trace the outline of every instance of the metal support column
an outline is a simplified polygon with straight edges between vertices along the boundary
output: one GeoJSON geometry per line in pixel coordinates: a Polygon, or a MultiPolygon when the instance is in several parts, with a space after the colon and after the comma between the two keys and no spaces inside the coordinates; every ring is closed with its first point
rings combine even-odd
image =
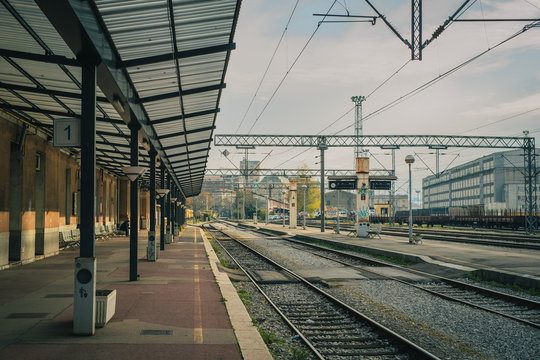
{"type": "Polygon", "coordinates": [[[81,174],[80,185],[81,189],[80,224],[80,257],[95,257],[95,207],[96,185],[96,148],[95,144],[96,136],[96,122],[95,118],[96,114],[96,71],[94,65],[83,66],[82,110],[81,129],[81,174]]]}
{"type": "Polygon", "coordinates": [[[171,198],[171,205],[170,203],[171,209],[171,242],[174,242],[175,228],[176,218],[175,220],[176,214],[176,199],[173,199],[177,196],[176,191],[176,189],[173,184],[173,186],[171,190],[172,195],[171,198]]]}
{"type": "Polygon", "coordinates": [[[328,149],[328,147],[324,141],[320,143],[319,142],[318,148],[320,151],[321,178],[321,199],[320,203],[321,219],[321,232],[325,232],[325,182],[324,159],[324,151],[328,149]]]}
{"type": "MultiPolygon", "coordinates": [[[[165,196],[161,196],[160,201],[160,249],[161,251],[165,250],[165,196]]],[[[165,188],[165,167],[161,164],[160,171],[160,188],[163,189],[165,188]]]]}
{"type": "Polygon", "coordinates": [[[182,198],[181,203],[182,203],[181,210],[181,223],[182,227],[184,227],[186,222],[186,215],[185,217],[186,211],[186,199],[184,198],[182,198]]]}
{"type": "MultiPolygon", "coordinates": [[[[389,203],[390,207],[389,212],[389,226],[393,226],[395,222],[395,181],[391,181],[391,187],[389,199],[389,203]]],[[[395,149],[392,149],[392,176],[395,176],[395,149]]]]}
{"type": "Polygon", "coordinates": [[[157,261],[156,240],[155,234],[156,216],[156,208],[155,204],[156,198],[156,186],[155,182],[156,170],[155,172],[156,151],[152,148],[149,153],[150,157],[150,218],[150,227],[148,235],[147,261],[157,261]]]}
{"type": "Polygon", "coordinates": [[[411,163],[408,164],[409,170],[409,189],[408,193],[409,197],[409,215],[408,219],[409,239],[409,243],[412,244],[413,242],[413,229],[412,208],[412,188],[411,167],[411,163]]]}
{"type": "MultiPolygon", "coordinates": [[[[138,216],[139,218],[138,209],[138,180],[133,180],[130,185],[130,251],[129,270],[129,280],[134,281],[138,280],[138,271],[137,267],[138,255],[138,216]]],[[[139,126],[132,123],[129,125],[130,131],[130,166],[138,166],[138,157],[139,153],[138,146],[139,146],[138,139],[138,134],[139,126]]]]}
{"type": "Polygon", "coordinates": [[[242,220],[246,220],[246,196],[247,188],[249,180],[249,172],[248,174],[249,169],[248,158],[249,150],[247,147],[245,150],[245,179],[243,195],[243,209],[242,220]]]}
{"type": "Polygon", "coordinates": [[[340,226],[339,209],[340,191],[341,190],[337,190],[337,220],[336,218],[337,224],[336,233],[339,234],[340,232],[340,226]]]}
{"type": "MultiPolygon", "coordinates": [[[[165,197],[164,206],[166,210],[165,212],[166,220],[166,228],[165,243],[170,245],[171,241],[170,231],[171,229],[171,191],[169,191],[165,197]]],[[[166,188],[170,190],[171,190],[171,178],[170,174],[167,174],[167,183],[166,188]]]]}
{"type": "Polygon", "coordinates": [[[439,178],[440,174],[440,150],[438,149],[436,149],[436,175],[435,173],[436,178],[439,178]]]}
{"type": "Polygon", "coordinates": [[[266,213],[265,224],[268,225],[269,221],[269,200],[270,202],[269,196],[266,196],[266,213]]]}
{"type": "Polygon", "coordinates": [[[525,231],[529,234],[535,234],[538,229],[538,225],[536,213],[537,212],[536,189],[536,179],[537,173],[536,168],[535,139],[532,137],[526,137],[524,145],[525,179],[525,207],[527,212],[525,222],[525,231]]]}
{"type": "Polygon", "coordinates": [[[81,335],[93,335],[95,331],[95,299],[96,277],[95,238],[96,152],[96,68],[94,64],[82,64],[82,97],[81,106],[82,110],[81,127],[81,178],[80,235],[80,257],[75,259],[75,273],[73,327],[74,334],[81,335]]]}
{"type": "MultiPolygon", "coordinates": [[[[362,102],[366,100],[364,96],[354,96],[350,98],[355,104],[355,136],[357,140],[357,145],[359,142],[359,138],[363,136],[363,129],[362,106],[362,102]]],[[[354,160],[356,166],[356,158],[363,157],[367,157],[366,150],[361,147],[358,144],[355,148],[354,160]]]]}
{"type": "Polygon", "coordinates": [[[422,60],[422,0],[411,0],[411,41],[411,60],[422,60]]]}

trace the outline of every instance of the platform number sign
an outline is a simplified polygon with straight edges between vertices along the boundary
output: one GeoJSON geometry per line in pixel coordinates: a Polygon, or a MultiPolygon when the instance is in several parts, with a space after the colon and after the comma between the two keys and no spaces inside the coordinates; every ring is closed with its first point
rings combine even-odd
{"type": "Polygon", "coordinates": [[[55,119],[53,125],[53,145],[57,147],[80,147],[81,145],[80,123],[80,119],[72,118],[66,118],[62,119],[55,119]]]}

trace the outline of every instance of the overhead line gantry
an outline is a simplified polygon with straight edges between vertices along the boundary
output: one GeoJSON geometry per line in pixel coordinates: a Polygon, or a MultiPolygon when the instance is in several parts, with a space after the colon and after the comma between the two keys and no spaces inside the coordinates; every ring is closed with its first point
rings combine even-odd
{"type": "MultiPolygon", "coordinates": [[[[524,154],[525,204],[526,213],[525,218],[525,232],[532,234],[536,233],[538,228],[536,213],[537,209],[536,196],[536,179],[537,173],[536,166],[535,137],[465,136],[439,135],[364,135],[360,137],[352,135],[214,135],[214,142],[215,146],[257,146],[280,147],[315,147],[321,151],[321,174],[325,174],[323,161],[324,151],[330,147],[378,147],[384,149],[398,149],[402,147],[427,147],[431,149],[468,148],[522,149],[524,154]]],[[[321,212],[323,212],[324,180],[321,183],[321,212]]],[[[324,226],[320,229],[324,231],[324,226]]]]}

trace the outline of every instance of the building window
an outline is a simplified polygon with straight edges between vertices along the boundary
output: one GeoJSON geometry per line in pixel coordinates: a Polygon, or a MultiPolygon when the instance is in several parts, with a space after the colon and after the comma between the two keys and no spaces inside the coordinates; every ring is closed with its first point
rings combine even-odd
{"type": "Polygon", "coordinates": [[[40,153],[36,153],[36,171],[40,171],[41,169],[41,155],[40,153]]]}

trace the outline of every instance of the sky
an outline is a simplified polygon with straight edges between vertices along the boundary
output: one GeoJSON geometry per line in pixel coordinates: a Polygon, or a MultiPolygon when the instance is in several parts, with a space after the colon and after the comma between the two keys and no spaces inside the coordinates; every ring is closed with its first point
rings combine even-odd
{"type": "MultiPolygon", "coordinates": [[[[366,96],[363,106],[363,132],[367,135],[433,135],[522,136],[527,129],[538,143],[540,132],[540,27],[534,27],[498,46],[500,42],[521,31],[529,22],[454,22],[423,50],[422,61],[410,61],[411,51],[379,18],[375,23],[318,23],[323,17],[315,17],[314,13],[330,14],[377,15],[364,0],[243,0],[235,36],[236,49],[232,52],[225,80],[227,86],[222,95],[215,134],[273,134],[277,135],[354,134],[354,114],[352,96],[366,96]],[[439,78],[433,85],[382,112],[378,111],[421,85],[439,78]],[[485,54],[448,76],[440,75],[487,50],[485,54]],[[263,80],[263,75],[275,51],[275,55],[263,80]]],[[[476,0],[459,19],[540,19],[540,0],[476,0]]],[[[297,168],[305,164],[310,168],[319,168],[317,149],[267,148],[250,150],[249,160],[264,160],[262,168],[297,168]]],[[[402,148],[396,152],[397,193],[405,193],[408,171],[404,159],[409,153],[418,159],[413,165],[413,190],[421,189],[421,179],[435,172],[435,155],[427,148],[402,148]]],[[[423,1],[423,40],[430,38],[434,30],[447,19],[463,4],[464,0],[423,1]]],[[[410,0],[370,0],[403,37],[410,40],[410,0]]],[[[464,149],[449,149],[440,152],[440,171],[498,150],[464,149]]],[[[244,155],[237,149],[213,146],[208,163],[208,169],[238,167],[244,155]],[[226,149],[231,153],[227,160],[221,153],[226,149]]],[[[325,167],[331,169],[354,169],[353,148],[330,148],[325,154],[325,167]]],[[[391,168],[390,152],[371,147],[370,168],[391,168]]]]}

